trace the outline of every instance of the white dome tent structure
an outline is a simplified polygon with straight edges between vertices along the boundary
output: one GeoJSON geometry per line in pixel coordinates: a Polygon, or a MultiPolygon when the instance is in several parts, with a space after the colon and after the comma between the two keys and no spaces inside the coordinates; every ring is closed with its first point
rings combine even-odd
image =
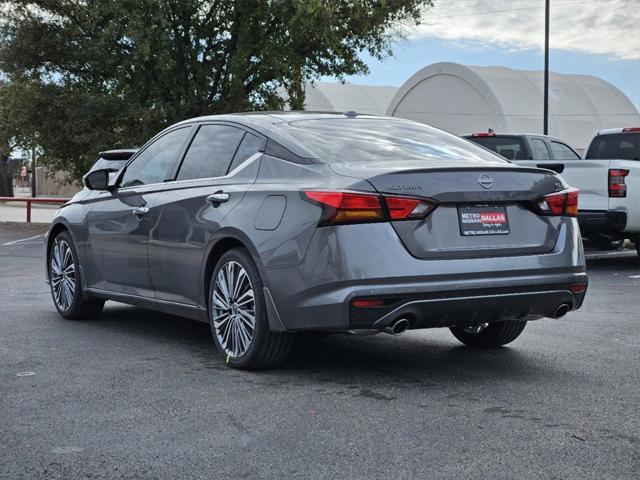
{"type": "MultiPolygon", "coordinates": [[[[542,133],[543,123],[543,72],[516,70],[504,67],[477,67],[445,62],[431,65],[420,70],[404,83],[391,101],[386,111],[387,115],[411,119],[457,134],[486,131],[490,128],[497,132],[530,133],[542,133]]],[[[618,89],[609,83],[596,77],[584,75],[568,75],[551,72],[549,95],[549,134],[563,139],[580,151],[584,149],[595,132],[602,129],[640,125],[640,114],[630,100],[618,89]]]]}
{"type": "MultiPolygon", "coordinates": [[[[398,89],[397,87],[387,86],[376,86],[320,82],[307,83],[305,87],[305,110],[309,111],[322,112],[342,113],[348,111],[354,111],[362,114],[385,115],[388,106],[398,89]]],[[[281,94],[285,99],[285,95],[281,94]]]]}

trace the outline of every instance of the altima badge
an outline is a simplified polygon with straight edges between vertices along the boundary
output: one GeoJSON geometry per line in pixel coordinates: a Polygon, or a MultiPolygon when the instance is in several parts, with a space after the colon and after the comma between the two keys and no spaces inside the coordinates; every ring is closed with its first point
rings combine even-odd
{"type": "Polygon", "coordinates": [[[478,183],[484,188],[486,189],[490,189],[494,185],[494,181],[492,177],[486,174],[481,174],[478,179],[478,183]]]}

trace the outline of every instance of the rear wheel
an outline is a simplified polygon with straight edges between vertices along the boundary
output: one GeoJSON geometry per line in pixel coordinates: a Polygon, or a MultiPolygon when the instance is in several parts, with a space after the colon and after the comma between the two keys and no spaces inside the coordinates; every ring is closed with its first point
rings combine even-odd
{"type": "Polygon", "coordinates": [[[595,234],[588,237],[589,243],[593,248],[604,251],[609,251],[621,249],[624,243],[624,239],[613,239],[601,234],[595,234]]]}
{"type": "Polygon", "coordinates": [[[521,334],[525,327],[527,322],[523,321],[503,321],[490,324],[486,323],[464,327],[450,327],[452,333],[459,341],[468,346],[483,348],[496,347],[508,344],[514,340],[521,334]]]}
{"type": "Polygon", "coordinates": [[[229,251],[222,256],[215,267],[211,281],[209,297],[210,320],[213,338],[217,348],[231,367],[246,370],[271,368],[278,365],[285,360],[291,348],[292,342],[292,334],[272,332],[269,327],[262,283],[259,272],[246,249],[237,248],[229,251]]]}
{"type": "Polygon", "coordinates": [[[82,281],[78,271],[77,255],[70,234],[63,230],[54,239],[49,253],[48,272],[52,297],[56,308],[62,317],[72,320],[89,319],[97,317],[103,309],[104,300],[97,298],[83,295],[82,281]]]}

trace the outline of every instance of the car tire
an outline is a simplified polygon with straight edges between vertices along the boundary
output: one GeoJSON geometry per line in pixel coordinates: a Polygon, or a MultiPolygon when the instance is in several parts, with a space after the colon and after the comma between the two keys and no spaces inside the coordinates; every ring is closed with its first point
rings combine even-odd
{"type": "Polygon", "coordinates": [[[292,334],[284,332],[272,332],[269,327],[266,305],[263,290],[263,282],[256,266],[248,251],[242,248],[235,248],[223,254],[216,264],[211,279],[208,299],[210,324],[213,338],[217,349],[223,356],[227,364],[233,368],[245,370],[254,370],[272,368],[278,366],[287,358],[292,346],[292,334]]]}
{"type": "Polygon", "coordinates": [[[606,236],[597,234],[599,235],[593,235],[588,237],[589,243],[592,247],[598,250],[605,251],[609,251],[618,250],[622,248],[624,244],[624,239],[611,239],[606,236]]]}
{"type": "Polygon", "coordinates": [[[450,329],[453,335],[461,342],[467,346],[481,348],[489,348],[503,346],[515,340],[522,332],[526,325],[527,321],[503,321],[493,323],[467,327],[451,327],[450,329]]]}
{"type": "Polygon", "coordinates": [[[56,235],[52,242],[48,255],[47,272],[52,296],[55,307],[63,318],[71,320],[83,320],[97,318],[104,308],[104,300],[83,293],[82,279],[79,270],[78,258],[72,238],[67,231],[62,231],[56,235]]]}

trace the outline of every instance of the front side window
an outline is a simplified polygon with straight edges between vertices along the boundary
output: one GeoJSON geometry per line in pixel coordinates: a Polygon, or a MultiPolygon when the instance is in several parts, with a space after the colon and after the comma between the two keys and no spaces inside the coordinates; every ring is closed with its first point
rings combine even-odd
{"type": "Polygon", "coordinates": [[[550,155],[549,150],[544,140],[538,139],[531,139],[531,143],[533,154],[533,159],[538,160],[550,160],[550,155]]]}
{"type": "Polygon", "coordinates": [[[551,148],[553,155],[554,159],[559,160],[575,160],[580,159],[580,156],[576,153],[568,146],[560,142],[552,141],[551,144],[551,148]]]}
{"type": "Polygon", "coordinates": [[[177,176],[177,180],[183,180],[203,178],[209,178],[225,176],[245,132],[237,128],[225,125],[202,125],[198,131],[185,156],[177,176]]]}
{"type": "Polygon", "coordinates": [[[121,187],[129,187],[133,186],[160,183],[168,179],[174,165],[175,159],[189,135],[190,127],[185,127],[169,132],[158,139],[148,147],[128,165],[121,181],[121,187]]]}
{"type": "Polygon", "coordinates": [[[526,158],[526,152],[524,143],[521,138],[510,136],[488,136],[484,137],[471,137],[470,140],[483,146],[497,153],[508,160],[522,160],[526,158]]]}

